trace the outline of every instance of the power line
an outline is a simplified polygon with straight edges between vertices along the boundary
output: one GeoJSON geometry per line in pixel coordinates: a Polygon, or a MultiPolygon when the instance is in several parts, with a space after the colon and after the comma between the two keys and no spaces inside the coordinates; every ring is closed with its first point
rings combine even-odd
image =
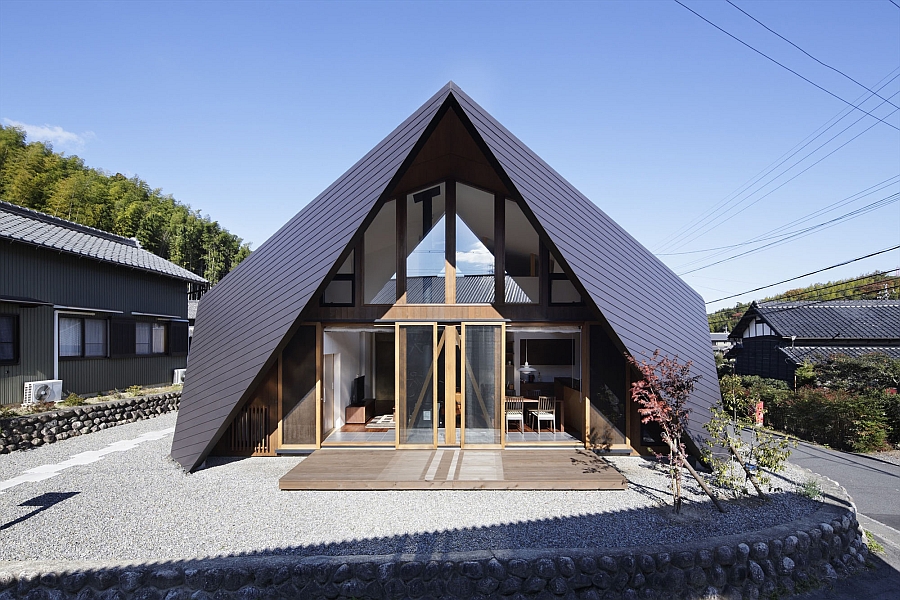
{"type": "MultiPolygon", "coordinates": [[[[765,302],[805,302],[801,305],[776,309],[769,312],[782,312],[820,304],[826,302],[837,301],[871,299],[863,297],[853,297],[859,294],[869,295],[875,292],[869,291],[863,292],[862,290],[870,285],[890,284],[889,289],[893,291],[900,286],[900,279],[890,274],[899,270],[875,272],[858,278],[847,280],[810,290],[806,290],[789,296],[770,300],[765,302]],[[887,277],[883,280],[866,283],[849,289],[850,294],[831,300],[805,300],[798,297],[810,294],[816,294],[824,290],[845,285],[866,279],[876,278],[883,275],[887,277]]],[[[726,314],[720,314],[710,321],[709,325],[717,327],[721,323],[725,323],[734,317],[726,314]]],[[[714,314],[707,314],[708,318],[714,314]]]]}
{"type": "MultiPolygon", "coordinates": [[[[710,221],[714,221],[728,212],[727,206],[734,202],[742,195],[747,195],[739,204],[745,201],[773,182],[858,123],[865,117],[861,116],[852,123],[783,170],[780,174],[773,177],[753,191],[748,192],[749,189],[838,124],[851,113],[851,109],[846,109],[833,118],[838,119],[817,133],[812,134],[805,140],[786,153],[735,191],[702,214],[691,224],[686,224],[665,239],[659,250],[663,250],[677,243],[697,229],[710,221]]],[[[835,150],[839,149],[874,127],[874,123],[835,150]]],[[[881,90],[900,76],[900,72],[892,77],[877,89],[881,90]]],[[[697,237],[695,236],[685,242],[678,245],[675,249],[684,245],[697,237]]],[[[890,95],[896,96],[899,92],[890,95]]]]}
{"type": "Polygon", "coordinates": [[[674,1],[701,19],[740,43],[745,46],[807,82],[837,99],[854,108],[899,131],[900,128],[880,118],[868,111],[828,90],[759,50],[704,17],[678,0],[672,0],[674,1]]]}
{"type": "Polygon", "coordinates": [[[894,0],[890,0],[892,4],[893,4],[899,8],[900,8],[900,4],[894,0]]]}
{"type": "Polygon", "coordinates": [[[793,42],[769,27],[754,17],[738,6],[731,0],[726,0],[729,4],[768,31],[775,35],[818,63],[838,73],[854,83],[889,103],[896,108],[900,107],[884,98],[844,72],[818,59],[793,42]]]}
{"type": "Polygon", "coordinates": [[[805,168],[766,193],[712,226],[699,232],[693,237],[676,247],[677,248],[683,247],[687,243],[708,232],[715,228],[724,224],[780,189],[836,152],[865,133],[875,125],[873,124],[867,128],[823,156],[805,168]]]}
{"type": "MultiPolygon", "coordinates": [[[[720,250],[727,250],[777,238],[786,238],[815,230],[829,224],[838,222],[842,220],[854,217],[898,201],[898,194],[894,194],[824,222],[795,231],[784,233],[776,233],[789,225],[808,220],[808,217],[801,218],[790,223],[740,243],[699,250],[669,253],[660,253],[656,256],[676,256],[709,252],[720,250]]],[[[688,266],[693,263],[689,263],[682,266],[688,266]]]]}
{"type": "MultiPolygon", "coordinates": [[[[745,256],[756,253],[765,249],[784,244],[816,233],[819,229],[806,230],[802,230],[789,237],[774,241],[763,245],[704,265],[690,270],[679,273],[679,275],[684,275],[692,273],[745,256]]],[[[897,193],[876,202],[871,205],[864,210],[862,208],[852,212],[848,218],[854,218],[861,215],[884,207],[897,201],[897,193]]],[[[836,226],[839,222],[830,222],[822,223],[821,229],[825,229],[836,226]]],[[[696,263],[707,259],[698,259],[688,263],[688,265],[696,263]]],[[[714,256],[722,255],[720,253],[714,256]]]]}
{"type": "Polygon", "coordinates": [[[889,252],[900,248],[900,244],[892,247],[849,260],[824,268],[820,269],[798,276],[774,283],[749,290],[704,303],[710,304],[772,287],[786,283],[842,266],[889,252]]]}

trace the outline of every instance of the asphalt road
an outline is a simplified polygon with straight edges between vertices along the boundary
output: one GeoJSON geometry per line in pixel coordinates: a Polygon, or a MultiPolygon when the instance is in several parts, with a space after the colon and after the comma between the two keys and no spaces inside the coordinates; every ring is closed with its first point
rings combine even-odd
{"type": "Polygon", "coordinates": [[[900,600],[900,466],[869,456],[836,451],[801,442],[799,447],[793,450],[790,461],[836,481],[847,489],[857,506],[859,521],[863,528],[869,531],[884,548],[882,553],[870,555],[871,568],[839,581],[831,588],[820,589],[797,597],[806,600],[900,600]]]}

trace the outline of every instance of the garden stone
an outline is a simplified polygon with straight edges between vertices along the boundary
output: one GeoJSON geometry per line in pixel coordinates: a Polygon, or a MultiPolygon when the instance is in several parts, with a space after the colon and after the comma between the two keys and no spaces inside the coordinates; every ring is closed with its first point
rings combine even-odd
{"type": "Polygon", "coordinates": [[[474,561],[466,561],[460,565],[462,574],[471,579],[481,579],[484,575],[484,569],[481,563],[474,561]]]}
{"type": "Polygon", "coordinates": [[[523,585],[523,591],[526,593],[533,594],[538,592],[544,589],[547,585],[547,581],[540,577],[536,576],[532,576],[525,581],[523,585]]]}
{"type": "Polygon", "coordinates": [[[588,587],[592,586],[592,581],[590,576],[584,573],[580,573],[569,579],[569,584],[573,589],[578,590],[588,587]]]}
{"type": "Polygon", "coordinates": [[[706,549],[702,549],[697,552],[696,559],[696,565],[704,569],[711,567],[714,563],[714,558],[713,553],[706,549]]]}
{"type": "Polygon", "coordinates": [[[767,558],[769,553],[768,545],[764,542],[757,542],[752,545],[751,550],[751,558],[756,561],[762,560],[767,558]]]}
{"type": "Polygon", "coordinates": [[[320,564],[315,567],[314,572],[314,577],[316,582],[323,585],[330,581],[332,573],[333,566],[328,564],[320,564]]]}
{"type": "Polygon", "coordinates": [[[523,579],[527,578],[530,573],[528,562],[524,560],[514,559],[509,561],[507,566],[507,570],[510,574],[523,579]]]}
{"type": "MultiPolygon", "coordinates": [[[[353,569],[355,577],[365,582],[371,581],[375,579],[377,575],[377,570],[374,564],[369,562],[354,563],[353,569]]],[[[437,568],[437,563],[432,562],[427,566],[431,567],[433,565],[437,568]]],[[[426,569],[426,574],[428,573],[428,569],[426,569]]]]}
{"type": "Polygon", "coordinates": [[[688,569],[693,568],[695,560],[692,552],[684,551],[675,553],[671,564],[680,569],[688,569]]]}
{"type": "Polygon", "coordinates": [[[180,585],[183,582],[184,578],[183,574],[178,570],[174,569],[161,569],[152,572],[149,579],[149,584],[160,589],[166,589],[180,585]]]}
{"type": "Polygon", "coordinates": [[[748,565],[748,574],[751,581],[758,585],[762,583],[765,579],[765,574],[762,568],[758,563],[754,561],[750,561],[748,565]]]}
{"type": "Polygon", "coordinates": [[[560,574],[565,577],[571,577],[575,575],[577,571],[574,561],[569,557],[558,557],[557,561],[560,574]]]}
{"type": "Polygon", "coordinates": [[[500,581],[490,576],[480,579],[476,584],[476,589],[480,594],[489,595],[493,594],[500,586],[500,581]]]}
{"type": "Polygon", "coordinates": [[[604,571],[600,571],[593,576],[592,580],[593,586],[599,589],[604,590],[608,589],[612,584],[612,579],[610,575],[604,571]]]}
{"type": "Polygon", "coordinates": [[[351,575],[351,570],[348,564],[341,564],[338,568],[334,573],[332,579],[336,584],[340,584],[350,579],[351,575]]]}
{"type": "Polygon", "coordinates": [[[725,586],[727,579],[727,575],[724,569],[721,565],[716,564],[709,569],[708,578],[711,585],[719,588],[725,586]]]}
{"type": "Polygon", "coordinates": [[[162,596],[160,592],[154,588],[146,587],[142,587],[134,593],[131,597],[134,600],[162,600],[162,596]]]}
{"type": "Polygon", "coordinates": [[[174,589],[169,591],[164,598],[164,600],[190,600],[190,594],[188,591],[181,589],[174,589]]]}
{"type": "Polygon", "coordinates": [[[413,561],[412,562],[404,563],[400,568],[400,576],[404,581],[408,581],[417,577],[422,573],[424,566],[420,561],[413,561]]]}
{"type": "Polygon", "coordinates": [[[618,566],[615,559],[609,556],[604,556],[600,559],[599,564],[600,568],[610,573],[616,573],[618,570],[618,566]]]}
{"type": "Polygon", "coordinates": [[[716,550],[716,562],[722,566],[731,566],[735,561],[735,550],[729,546],[723,546],[718,547],[716,550]]]}
{"type": "Polygon", "coordinates": [[[646,579],[645,575],[641,572],[637,572],[630,578],[629,585],[634,588],[642,588],[646,583],[646,579]]]}
{"type": "Polygon", "coordinates": [[[119,586],[126,592],[132,592],[138,589],[143,584],[143,573],[138,571],[125,571],[119,575],[119,586]]]}
{"type": "Polygon", "coordinates": [[[110,587],[116,583],[117,579],[115,574],[106,570],[92,571],[89,577],[89,584],[93,587],[101,591],[102,591],[110,587]]]}
{"type": "Polygon", "coordinates": [[[700,588],[705,587],[707,583],[707,579],[705,571],[699,567],[695,567],[689,571],[687,579],[690,586],[694,588],[700,588]]]}
{"type": "Polygon", "coordinates": [[[750,548],[747,544],[743,543],[739,543],[736,547],[735,559],[736,563],[741,564],[746,564],[750,553],[750,548]]]}
{"type": "Polygon", "coordinates": [[[598,594],[595,590],[591,589],[592,590],[587,590],[583,592],[579,595],[580,600],[600,600],[600,596],[598,594]]]}
{"type": "Polygon", "coordinates": [[[489,576],[500,581],[506,578],[506,568],[495,558],[491,558],[487,564],[487,572],[489,576]]]}
{"type": "Polygon", "coordinates": [[[550,579],[556,576],[558,572],[553,560],[548,558],[543,558],[536,561],[535,567],[535,571],[538,576],[545,579],[550,579]]]}
{"type": "Polygon", "coordinates": [[[395,563],[380,563],[377,568],[377,580],[383,584],[393,579],[397,571],[395,563]]]}
{"type": "Polygon", "coordinates": [[[578,567],[582,573],[588,574],[592,574],[597,571],[597,567],[596,562],[593,557],[587,556],[583,556],[578,559],[578,567]]]}
{"type": "Polygon", "coordinates": [[[667,552],[661,552],[656,554],[655,558],[656,560],[656,570],[663,573],[668,569],[671,562],[671,555],[667,552]]]}
{"type": "Polygon", "coordinates": [[[407,592],[410,598],[414,598],[415,599],[423,597],[427,592],[427,586],[423,580],[419,578],[415,578],[407,583],[407,592]]]}
{"type": "Polygon", "coordinates": [[[447,590],[450,594],[460,598],[468,598],[474,591],[475,587],[474,582],[470,579],[461,575],[454,575],[447,583],[447,590]]]}
{"type": "Polygon", "coordinates": [[[798,545],[798,538],[792,535],[785,538],[782,553],[789,556],[795,553],[798,545]]]}

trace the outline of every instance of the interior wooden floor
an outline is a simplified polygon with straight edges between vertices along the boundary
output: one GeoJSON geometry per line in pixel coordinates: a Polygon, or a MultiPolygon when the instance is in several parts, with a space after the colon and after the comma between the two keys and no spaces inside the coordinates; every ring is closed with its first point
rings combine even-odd
{"type": "Polygon", "coordinates": [[[461,450],[457,449],[411,450],[323,449],[314,452],[278,481],[281,490],[373,490],[472,489],[549,490],[623,490],[627,485],[625,478],[602,458],[585,450],[461,450]]]}

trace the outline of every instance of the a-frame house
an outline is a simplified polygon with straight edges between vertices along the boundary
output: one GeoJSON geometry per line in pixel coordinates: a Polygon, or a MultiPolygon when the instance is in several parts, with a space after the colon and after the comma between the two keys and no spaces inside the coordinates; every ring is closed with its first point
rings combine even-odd
{"type": "Polygon", "coordinates": [[[652,426],[642,425],[628,392],[634,373],[624,356],[649,357],[655,350],[693,362],[693,373],[702,376],[692,400],[691,435],[696,441],[719,393],[703,298],[452,83],[448,84],[293,218],[203,298],[199,307],[187,375],[171,453],[186,470],[196,470],[209,455],[272,455],[333,446],[355,446],[499,448],[516,445],[600,446],[613,452],[646,452],[660,441],[652,426]]]}

